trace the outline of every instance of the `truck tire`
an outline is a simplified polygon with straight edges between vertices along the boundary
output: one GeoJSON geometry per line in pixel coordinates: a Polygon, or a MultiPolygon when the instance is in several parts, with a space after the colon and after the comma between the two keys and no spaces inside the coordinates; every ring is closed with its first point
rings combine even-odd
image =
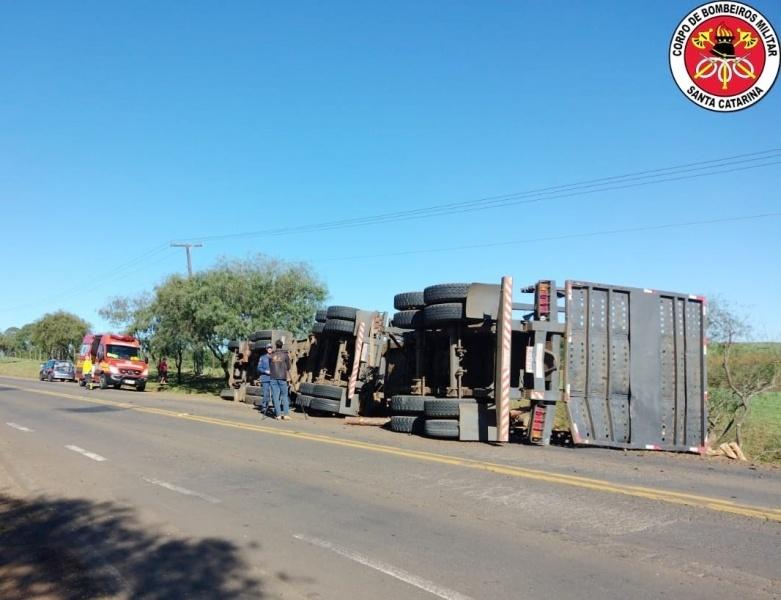
{"type": "Polygon", "coordinates": [[[459,435],[459,424],[457,420],[426,419],[424,423],[424,434],[429,437],[451,439],[458,439],[459,435]]]}
{"type": "Polygon", "coordinates": [[[330,318],[323,324],[323,333],[335,333],[348,335],[352,335],[355,330],[355,322],[351,320],[347,320],[338,318],[330,318]]]}
{"type": "Polygon", "coordinates": [[[272,342],[270,338],[266,339],[260,339],[249,344],[250,350],[264,350],[268,344],[271,344],[272,342]]]}
{"type": "Polygon", "coordinates": [[[240,345],[239,341],[235,340],[232,340],[228,342],[227,347],[228,349],[233,351],[238,350],[240,345]]]}
{"type": "Polygon", "coordinates": [[[310,401],[309,408],[313,410],[330,413],[336,413],[339,409],[339,401],[326,398],[312,397],[310,401]]]}
{"type": "Polygon", "coordinates": [[[323,332],[325,323],[323,322],[315,322],[312,327],[311,332],[311,333],[316,334],[324,333],[323,332]]]}
{"type": "Polygon", "coordinates": [[[220,394],[219,394],[222,399],[230,400],[234,400],[234,390],[230,388],[226,388],[221,390],[220,394]]]}
{"type": "Polygon", "coordinates": [[[423,327],[424,321],[423,310],[404,310],[395,313],[392,319],[391,324],[395,327],[403,329],[419,329],[423,327]]]}
{"type": "Polygon", "coordinates": [[[424,308],[424,320],[426,328],[430,328],[435,327],[440,324],[457,323],[463,321],[464,311],[464,304],[455,302],[453,303],[448,303],[429,305],[424,308]]]}
{"type": "Polygon", "coordinates": [[[404,415],[400,416],[392,416],[390,422],[390,429],[395,432],[404,433],[410,433],[419,434],[423,433],[424,423],[425,420],[421,417],[412,415],[411,416],[404,415]]]}
{"type": "Polygon", "coordinates": [[[260,386],[254,386],[250,385],[246,387],[246,394],[252,396],[262,396],[262,387],[260,386]]]}
{"type": "Polygon", "coordinates": [[[424,289],[424,296],[425,304],[428,305],[465,301],[470,284],[466,283],[449,283],[430,286],[424,289]]]}
{"type": "Polygon", "coordinates": [[[396,294],[394,297],[394,308],[400,311],[413,310],[421,308],[425,305],[424,294],[423,292],[418,291],[416,292],[407,292],[396,294]]]}
{"type": "Polygon", "coordinates": [[[108,380],[105,374],[101,374],[99,380],[99,387],[104,390],[108,388],[109,387],[108,380]]]}
{"type": "Polygon", "coordinates": [[[300,407],[305,408],[309,408],[312,400],[315,399],[311,396],[302,394],[297,394],[295,404],[300,407]]]}
{"type": "Polygon", "coordinates": [[[145,383],[137,384],[136,389],[136,391],[141,392],[145,391],[146,383],[147,382],[143,382],[145,383]]]}
{"type": "Polygon", "coordinates": [[[304,382],[299,385],[299,390],[302,394],[336,400],[336,401],[340,401],[342,397],[342,392],[343,388],[333,385],[304,382]]]}
{"type": "Polygon", "coordinates": [[[260,330],[254,332],[250,334],[249,339],[251,341],[257,341],[263,339],[263,340],[272,338],[273,330],[260,330]]]}
{"type": "Polygon", "coordinates": [[[395,414],[422,414],[425,407],[426,396],[402,395],[396,395],[391,398],[390,409],[395,414]]]}
{"type": "Polygon", "coordinates": [[[327,310],[325,309],[318,309],[315,314],[314,320],[319,323],[323,323],[326,321],[327,317],[327,310]]]}
{"type": "Polygon", "coordinates": [[[328,307],[326,313],[327,319],[341,319],[355,321],[358,309],[353,307],[335,305],[328,307]]]}
{"type": "Polygon", "coordinates": [[[449,418],[458,418],[460,414],[460,404],[464,404],[468,403],[473,404],[477,401],[473,399],[426,399],[424,406],[424,410],[426,417],[438,419],[449,418]]]}

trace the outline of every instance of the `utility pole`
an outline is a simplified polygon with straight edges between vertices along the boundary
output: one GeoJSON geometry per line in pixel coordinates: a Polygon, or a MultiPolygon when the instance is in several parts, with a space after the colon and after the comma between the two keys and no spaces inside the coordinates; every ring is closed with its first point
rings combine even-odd
{"type": "Polygon", "coordinates": [[[188,277],[192,277],[192,267],[191,248],[198,248],[203,247],[203,243],[171,243],[171,247],[181,247],[185,248],[186,252],[187,261],[188,277]]]}

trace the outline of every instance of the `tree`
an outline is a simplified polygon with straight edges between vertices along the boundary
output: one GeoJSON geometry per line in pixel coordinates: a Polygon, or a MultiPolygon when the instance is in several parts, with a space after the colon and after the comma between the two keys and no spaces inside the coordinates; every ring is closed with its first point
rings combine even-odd
{"type": "Polygon", "coordinates": [[[280,261],[259,256],[245,261],[223,261],[213,268],[186,279],[174,275],[156,292],[161,295],[167,286],[180,289],[183,295],[177,316],[182,331],[186,332],[192,342],[205,348],[218,360],[227,378],[229,365],[226,344],[230,339],[245,338],[253,331],[260,329],[285,329],[299,335],[305,332],[317,307],[324,301],[327,293],[325,285],[316,277],[307,265],[280,261]]]}
{"type": "Polygon", "coordinates": [[[63,311],[58,311],[54,313],[48,313],[32,324],[31,335],[31,341],[49,357],[65,359],[65,358],[74,359],[76,352],[84,336],[88,331],[90,327],[89,323],[74,314],[63,311]]]}
{"type": "Polygon", "coordinates": [[[172,356],[180,382],[183,359],[188,350],[196,353],[209,352],[218,360],[227,378],[229,365],[226,344],[231,339],[246,338],[251,332],[261,329],[284,329],[302,335],[311,323],[311,316],[326,297],[326,288],[307,265],[285,262],[258,256],[247,260],[223,261],[213,268],[188,277],[171,275],[143,300],[136,299],[114,298],[100,311],[101,315],[141,339],[153,357],[172,356]]]}
{"type": "Polygon", "coordinates": [[[731,437],[740,445],[742,444],[742,428],[750,412],[752,402],[756,397],[777,387],[781,379],[781,357],[775,344],[762,349],[755,344],[748,344],[752,337],[752,327],[747,317],[724,301],[716,299],[709,304],[708,319],[708,334],[713,344],[711,348],[711,366],[709,374],[710,398],[710,427],[712,440],[716,441],[731,437]]]}

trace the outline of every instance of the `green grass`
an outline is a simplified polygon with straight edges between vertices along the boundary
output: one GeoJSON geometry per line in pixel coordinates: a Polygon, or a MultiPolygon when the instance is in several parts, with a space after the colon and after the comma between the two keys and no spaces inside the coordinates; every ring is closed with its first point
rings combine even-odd
{"type": "Polygon", "coordinates": [[[29,359],[8,357],[0,357],[0,375],[5,375],[9,376],[30,378],[37,379],[40,368],[41,361],[29,359]]]}
{"type": "MultiPolygon", "coordinates": [[[[166,392],[186,394],[209,394],[218,395],[221,389],[225,387],[221,369],[206,369],[206,373],[200,376],[196,376],[190,373],[183,373],[181,383],[177,383],[175,372],[169,371],[169,385],[164,388],[166,392]]],[[[41,362],[33,359],[6,357],[0,357],[0,375],[37,379],[41,362]]],[[[157,372],[152,368],[147,386],[148,391],[157,391],[160,387],[157,382],[157,372]]]]}
{"type": "Polygon", "coordinates": [[[752,404],[748,419],[743,428],[744,448],[749,458],[767,462],[781,462],[781,392],[771,392],[755,399],[752,404]]]}

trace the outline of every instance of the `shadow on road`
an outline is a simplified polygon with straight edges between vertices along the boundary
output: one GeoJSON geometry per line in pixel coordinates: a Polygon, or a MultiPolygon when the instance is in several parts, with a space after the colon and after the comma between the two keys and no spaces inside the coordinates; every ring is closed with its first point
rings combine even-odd
{"type": "Polygon", "coordinates": [[[54,598],[71,600],[116,597],[155,599],[194,598],[258,598],[264,596],[261,582],[246,575],[248,567],[239,556],[238,547],[224,540],[209,538],[203,539],[175,538],[149,530],[139,523],[132,510],[110,503],[95,503],[85,500],[58,499],[42,496],[29,499],[17,499],[0,494],[0,599],[54,598]]]}

